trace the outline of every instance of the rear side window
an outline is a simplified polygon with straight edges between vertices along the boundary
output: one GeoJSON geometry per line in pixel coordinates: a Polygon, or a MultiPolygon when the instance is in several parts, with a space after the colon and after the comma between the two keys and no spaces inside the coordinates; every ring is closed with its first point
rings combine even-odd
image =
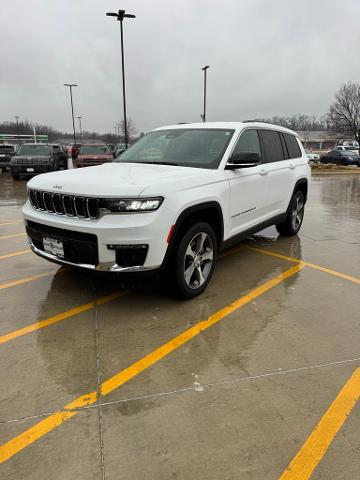
{"type": "Polygon", "coordinates": [[[271,163],[281,161],[285,159],[284,154],[280,136],[279,132],[272,130],[261,130],[261,135],[264,152],[265,163],[271,163]]]}
{"type": "Polygon", "coordinates": [[[302,156],[302,154],[299,146],[295,136],[290,134],[284,133],[283,133],[289,156],[290,159],[294,158],[298,158],[302,156]]]}
{"type": "Polygon", "coordinates": [[[261,148],[258,134],[257,130],[253,129],[248,129],[242,132],[233,152],[233,154],[244,153],[258,153],[261,159],[261,148]]]}

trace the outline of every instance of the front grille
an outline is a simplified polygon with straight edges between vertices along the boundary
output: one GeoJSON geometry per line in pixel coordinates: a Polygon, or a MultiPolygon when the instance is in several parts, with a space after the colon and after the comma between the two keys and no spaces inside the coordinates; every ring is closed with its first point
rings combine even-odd
{"type": "Polygon", "coordinates": [[[15,162],[15,164],[28,165],[36,165],[49,164],[49,160],[47,158],[43,159],[39,159],[29,158],[30,159],[24,158],[17,158],[15,162]]]}
{"type": "Polygon", "coordinates": [[[29,189],[28,193],[30,202],[34,209],[44,211],[55,214],[88,219],[95,219],[99,218],[99,201],[97,198],[46,192],[39,190],[29,189]]]}

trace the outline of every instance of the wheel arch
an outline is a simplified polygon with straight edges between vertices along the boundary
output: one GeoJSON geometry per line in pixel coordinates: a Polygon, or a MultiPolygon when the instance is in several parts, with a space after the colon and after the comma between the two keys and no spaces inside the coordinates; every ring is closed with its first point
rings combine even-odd
{"type": "Polygon", "coordinates": [[[190,206],[181,212],[176,221],[173,230],[166,256],[169,257],[179,241],[182,233],[195,223],[202,221],[207,222],[214,230],[217,241],[217,250],[219,250],[223,241],[224,231],[224,222],[222,210],[220,204],[215,201],[209,201],[190,206]]]}

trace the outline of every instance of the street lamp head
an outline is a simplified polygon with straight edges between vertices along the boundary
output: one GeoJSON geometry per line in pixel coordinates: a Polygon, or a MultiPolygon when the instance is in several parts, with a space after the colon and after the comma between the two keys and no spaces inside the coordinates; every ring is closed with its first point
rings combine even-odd
{"type": "Polygon", "coordinates": [[[205,71],[206,70],[211,67],[209,65],[205,65],[207,66],[204,66],[201,70],[205,71]]]}
{"type": "Polygon", "coordinates": [[[64,83],[64,86],[75,87],[79,86],[76,84],[74,84],[64,83]]]}
{"type": "Polygon", "coordinates": [[[126,15],[125,10],[120,10],[116,13],[117,12],[108,12],[107,11],[106,16],[115,17],[117,18],[117,20],[122,22],[124,18],[136,18],[136,16],[132,14],[127,14],[126,15]]]}

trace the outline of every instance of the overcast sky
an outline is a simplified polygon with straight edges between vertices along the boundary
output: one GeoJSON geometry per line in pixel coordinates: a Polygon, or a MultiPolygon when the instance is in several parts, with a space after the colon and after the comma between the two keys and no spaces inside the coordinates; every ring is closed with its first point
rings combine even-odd
{"type": "Polygon", "coordinates": [[[315,114],[326,112],[335,92],[345,81],[360,81],[359,47],[360,43],[360,0],[224,0],[217,2],[210,0],[9,0],[2,0],[0,38],[0,121],[12,120],[16,114],[33,122],[50,124],[61,130],[72,131],[69,91],[62,84],[66,82],[79,83],[74,92],[75,114],[83,116],[83,128],[103,132],[113,131],[115,123],[122,118],[122,101],[119,24],[113,19],[105,16],[106,11],[124,9],[138,17],[124,22],[128,114],[140,130],[146,131],[159,126],[173,123],[201,121],[203,79],[201,67],[208,64],[208,96],[207,121],[231,121],[296,113],[315,114]]]}

